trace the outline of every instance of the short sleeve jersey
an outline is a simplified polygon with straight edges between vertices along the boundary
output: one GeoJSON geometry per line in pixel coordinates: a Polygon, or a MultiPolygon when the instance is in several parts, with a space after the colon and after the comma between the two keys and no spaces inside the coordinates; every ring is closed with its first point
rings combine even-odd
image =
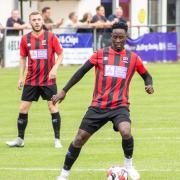
{"type": "Polygon", "coordinates": [[[95,71],[96,77],[94,90],[92,104],[90,104],[94,107],[104,108],[108,108],[113,109],[119,107],[128,107],[129,105],[129,85],[132,78],[136,70],[139,74],[143,74],[148,71],[147,70],[143,64],[142,60],[135,53],[125,50],[118,52],[114,51],[112,48],[108,47],[99,50],[93,54],[91,58],[89,60],[95,67],[95,71]]]}
{"type": "Polygon", "coordinates": [[[20,47],[20,56],[24,57],[28,57],[28,69],[26,78],[25,83],[26,85],[37,86],[47,86],[52,85],[56,83],[55,79],[52,80],[48,79],[49,72],[50,72],[55,63],[55,53],[58,55],[62,53],[63,50],[61,45],[58,39],[53,33],[46,31],[45,31],[38,37],[34,36],[31,32],[23,36],[21,40],[20,47]]]}

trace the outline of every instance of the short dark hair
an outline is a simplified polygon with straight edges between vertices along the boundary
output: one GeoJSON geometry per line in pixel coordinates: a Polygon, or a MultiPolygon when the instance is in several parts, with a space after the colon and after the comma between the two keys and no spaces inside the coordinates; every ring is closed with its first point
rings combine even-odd
{"type": "Polygon", "coordinates": [[[42,13],[45,13],[46,11],[52,9],[49,7],[45,7],[42,9],[42,13]]]}
{"type": "Polygon", "coordinates": [[[127,32],[128,31],[128,27],[126,23],[124,21],[120,21],[117,23],[113,24],[112,29],[112,30],[115,29],[123,29],[127,32]]]}
{"type": "Polygon", "coordinates": [[[96,7],[96,11],[99,11],[102,6],[104,9],[104,6],[100,5],[96,7]]]}
{"type": "Polygon", "coordinates": [[[76,13],[75,12],[71,12],[70,14],[69,12],[69,19],[73,19],[72,18],[76,13]]]}
{"type": "Polygon", "coordinates": [[[42,14],[38,11],[34,11],[30,13],[29,15],[29,19],[32,17],[30,16],[37,15],[41,15],[42,17],[42,14]]]}

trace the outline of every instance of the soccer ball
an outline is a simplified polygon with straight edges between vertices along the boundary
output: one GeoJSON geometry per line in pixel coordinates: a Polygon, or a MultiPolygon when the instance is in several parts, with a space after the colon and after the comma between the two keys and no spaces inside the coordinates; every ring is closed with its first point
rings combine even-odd
{"type": "Polygon", "coordinates": [[[107,180],[128,180],[128,173],[125,167],[119,166],[114,166],[110,168],[107,170],[107,180]]]}

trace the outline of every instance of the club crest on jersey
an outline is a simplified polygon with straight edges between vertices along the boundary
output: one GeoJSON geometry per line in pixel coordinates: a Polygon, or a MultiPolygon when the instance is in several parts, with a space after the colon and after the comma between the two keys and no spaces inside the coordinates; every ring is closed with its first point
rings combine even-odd
{"type": "Polygon", "coordinates": [[[31,43],[28,43],[27,46],[30,47],[31,45],[31,43]]]}
{"type": "Polygon", "coordinates": [[[46,42],[46,40],[42,40],[42,44],[44,47],[47,43],[46,42]]]}
{"type": "Polygon", "coordinates": [[[128,63],[128,57],[123,57],[122,60],[124,63],[128,63]]]}
{"type": "Polygon", "coordinates": [[[107,61],[108,59],[108,57],[106,56],[104,56],[104,61],[107,61]]]}

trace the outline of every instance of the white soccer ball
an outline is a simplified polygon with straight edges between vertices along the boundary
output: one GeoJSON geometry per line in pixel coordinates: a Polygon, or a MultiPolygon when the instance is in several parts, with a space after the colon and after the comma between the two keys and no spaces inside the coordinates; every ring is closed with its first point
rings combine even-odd
{"type": "Polygon", "coordinates": [[[110,168],[107,170],[107,180],[128,180],[128,173],[125,167],[119,166],[114,166],[110,168]]]}

